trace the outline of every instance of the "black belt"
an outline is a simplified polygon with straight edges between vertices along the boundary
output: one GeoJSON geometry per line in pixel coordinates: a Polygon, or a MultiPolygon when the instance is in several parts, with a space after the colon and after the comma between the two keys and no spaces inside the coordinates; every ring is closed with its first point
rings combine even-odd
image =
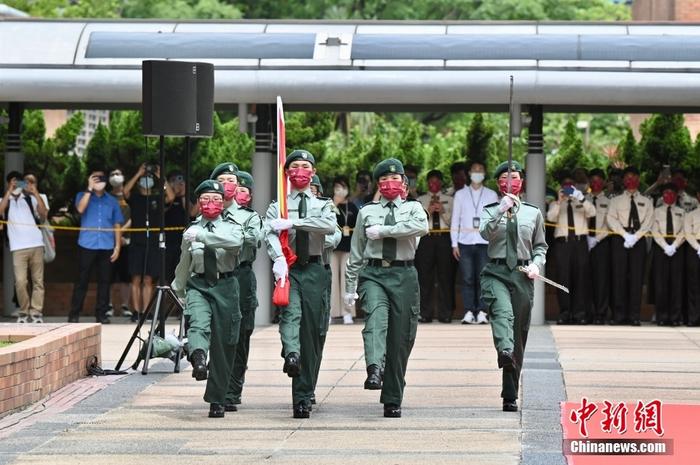
{"type": "MultiPolygon", "coordinates": [[[[322,263],[322,257],[319,255],[315,255],[313,256],[309,256],[308,259],[307,264],[314,263],[322,263]]],[[[294,266],[303,266],[303,264],[302,264],[297,261],[298,262],[295,262],[294,266]]]]}
{"type": "Polygon", "coordinates": [[[244,261],[244,262],[239,263],[238,268],[251,268],[252,266],[252,262],[248,261],[244,261]]]}
{"type": "Polygon", "coordinates": [[[579,235],[571,237],[567,236],[554,238],[556,242],[564,242],[577,241],[581,241],[586,240],[587,236],[585,235],[579,235]]]}
{"type": "Polygon", "coordinates": [[[431,236],[441,236],[445,235],[449,236],[451,232],[447,231],[429,231],[428,235],[431,236]]]}
{"type": "MultiPolygon", "coordinates": [[[[226,272],[217,272],[217,279],[222,279],[232,277],[234,277],[234,273],[233,271],[230,271],[226,272]]],[[[194,273],[194,276],[201,278],[206,279],[206,277],[205,273],[194,273]]]]}
{"type": "Polygon", "coordinates": [[[414,260],[407,260],[403,261],[399,260],[389,261],[381,259],[368,259],[368,266],[377,267],[410,267],[414,266],[414,260]]]}
{"type": "Polygon", "coordinates": [[[638,230],[637,230],[633,228],[623,228],[627,233],[632,234],[636,234],[638,230]]]}
{"type": "MultiPolygon", "coordinates": [[[[502,265],[507,265],[507,263],[506,259],[496,258],[494,258],[489,261],[492,263],[502,265]]],[[[522,260],[518,259],[516,263],[517,266],[527,266],[530,264],[530,260],[522,260]]]]}

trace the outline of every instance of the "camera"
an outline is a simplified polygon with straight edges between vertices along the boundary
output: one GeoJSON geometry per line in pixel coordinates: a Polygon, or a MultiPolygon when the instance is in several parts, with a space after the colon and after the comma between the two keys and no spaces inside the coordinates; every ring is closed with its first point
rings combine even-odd
{"type": "Polygon", "coordinates": [[[23,180],[21,180],[16,183],[17,188],[26,189],[27,185],[27,182],[23,180]]]}
{"type": "Polygon", "coordinates": [[[157,166],[156,165],[151,163],[146,163],[144,169],[145,167],[145,173],[148,175],[155,175],[157,170],[157,166]]]}
{"type": "Polygon", "coordinates": [[[566,186],[562,188],[562,192],[563,192],[565,196],[570,196],[572,195],[574,191],[574,187],[572,186],[566,186]]]}

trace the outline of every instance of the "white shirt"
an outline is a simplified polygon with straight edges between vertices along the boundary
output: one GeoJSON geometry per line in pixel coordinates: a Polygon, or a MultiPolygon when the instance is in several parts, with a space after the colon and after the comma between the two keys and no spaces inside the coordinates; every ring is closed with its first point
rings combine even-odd
{"type": "MultiPolygon", "coordinates": [[[[37,226],[28,204],[25,198],[25,193],[16,198],[11,195],[9,199],[7,222],[7,233],[10,247],[10,251],[14,251],[37,247],[43,247],[43,239],[42,234],[37,226]]],[[[30,196],[35,213],[37,213],[37,201],[34,196],[30,196]]],[[[48,202],[47,197],[43,194],[40,195],[48,210],[48,202]]]]}
{"type": "Polygon", "coordinates": [[[485,206],[498,201],[498,196],[495,191],[485,187],[474,189],[470,184],[455,193],[454,198],[451,225],[451,237],[452,247],[457,247],[458,243],[465,245],[489,244],[479,233],[479,222],[484,205],[485,206]]]}
{"type": "MultiPolygon", "coordinates": [[[[418,197],[418,200],[426,211],[427,212],[430,205],[433,200],[440,202],[444,211],[439,214],[439,230],[448,230],[450,227],[453,202],[453,198],[445,193],[439,191],[437,194],[427,193],[418,197]]],[[[430,232],[435,231],[432,215],[429,214],[428,220],[430,232]]]]}

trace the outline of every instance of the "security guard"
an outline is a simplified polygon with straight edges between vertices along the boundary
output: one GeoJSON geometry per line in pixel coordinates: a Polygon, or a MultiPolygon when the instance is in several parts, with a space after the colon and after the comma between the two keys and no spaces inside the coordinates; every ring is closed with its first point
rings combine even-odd
{"type": "Polygon", "coordinates": [[[593,323],[597,325],[605,324],[610,303],[610,270],[611,264],[610,241],[606,219],[610,201],[605,190],[606,181],[604,171],[600,169],[594,169],[589,172],[590,192],[587,196],[588,201],[596,208],[596,214],[588,219],[588,236],[587,241],[589,250],[590,276],[589,283],[591,292],[593,323]]]}
{"type": "Polygon", "coordinates": [[[488,308],[494,342],[498,355],[498,366],[503,369],[501,396],[503,400],[503,411],[516,412],[520,375],[530,322],[534,291],[533,278],[543,271],[546,260],[547,245],[545,238],[544,219],[538,207],[521,201],[519,197],[522,188],[524,171],[518,162],[512,162],[510,169],[507,161],[497,167],[495,174],[502,197],[500,203],[493,203],[484,207],[479,228],[483,238],[489,241],[488,252],[490,260],[481,273],[481,283],[482,295],[488,308]],[[519,267],[524,267],[522,272],[519,267]]]}
{"type": "Polygon", "coordinates": [[[390,158],[377,163],[373,173],[374,180],[379,185],[380,199],[364,205],[359,212],[351,244],[351,251],[346,271],[345,305],[352,306],[359,297],[365,314],[364,345],[368,377],[364,388],[375,388],[380,383],[382,391],[380,401],[384,406],[384,417],[400,417],[407,363],[415,340],[420,307],[420,299],[417,272],[414,266],[417,238],[427,234],[428,226],[426,214],[419,202],[402,200],[401,196],[404,191],[404,167],[398,159],[390,158]],[[381,366],[386,356],[384,379],[381,384],[381,366]]]}
{"type": "Polygon", "coordinates": [[[567,173],[561,175],[561,188],[558,193],[558,199],[550,203],[547,212],[547,220],[556,224],[554,235],[555,244],[554,255],[556,263],[558,282],[570,289],[570,293],[559,290],[557,295],[559,304],[559,318],[556,324],[587,324],[587,320],[590,306],[588,283],[589,270],[588,243],[588,219],[596,216],[596,209],[580,190],[575,187],[572,176],[567,173]]]}
{"type": "Polygon", "coordinates": [[[639,192],[639,172],[637,168],[629,166],[623,171],[623,183],[625,191],[611,200],[607,217],[607,223],[615,234],[612,238],[611,248],[612,272],[612,287],[613,313],[610,325],[630,323],[634,326],[639,326],[644,272],[647,249],[644,237],[650,231],[653,223],[654,209],[652,200],[639,192]]]}
{"type": "Polygon", "coordinates": [[[204,400],[210,404],[209,417],[218,418],[225,416],[224,404],[238,339],[241,316],[239,305],[239,288],[234,273],[239,251],[244,242],[243,227],[222,216],[224,188],[218,181],[208,180],[201,183],[195,191],[202,216],[183,233],[180,261],[176,269],[172,288],[178,296],[186,298],[185,317],[189,322],[188,336],[189,359],[193,367],[193,377],[198,380],[208,379],[204,400]],[[207,373],[207,352],[209,352],[209,373],[207,373]]]}
{"type": "Polygon", "coordinates": [[[678,326],[682,323],[683,289],[683,281],[679,278],[683,275],[684,267],[684,257],[680,250],[685,240],[683,229],[685,218],[685,210],[676,205],[678,192],[677,188],[672,182],[661,187],[662,197],[664,205],[655,209],[652,231],[655,244],[653,248],[653,266],[657,325],[662,326],[678,326]]]}
{"type": "MultiPolygon", "coordinates": [[[[238,281],[240,292],[239,304],[242,316],[238,343],[236,349],[234,362],[226,398],[225,410],[232,412],[237,410],[236,405],[241,404],[241,394],[246,372],[250,345],[250,339],[254,329],[255,321],[255,314],[258,304],[256,295],[257,287],[257,281],[252,269],[252,264],[255,259],[263,237],[262,220],[258,214],[250,208],[251,196],[254,181],[249,173],[242,171],[236,171],[236,189],[232,199],[225,199],[225,208],[224,217],[242,226],[244,233],[244,243],[238,258],[239,261],[234,273],[238,281]]],[[[229,172],[220,174],[216,177],[221,181],[223,176],[228,176],[229,172]]],[[[226,189],[227,183],[221,182],[226,189]]],[[[211,175],[216,175],[216,169],[211,175]]]]}
{"type": "Polygon", "coordinates": [[[279,208],[277,203],[270,204],[266,214],[265,225],[268,255],[274,261],[273,272],[277,281],[290,280],[290,290],[289,305],[281,310],[280,332],[285,362],[282,370],[292,378],[293,413],[294,418],[309,418],[319,362],[328,322],[324,293],[319,291],[319,282],[325,287],[327,273],[323,266],[322,256],[325,236],[334,233],[336,226],[336,218],[330,201],[317,199],[311,192],[310,183],[315,171],[315,160],[312,154],[305,150],[294,150],[286,159],[284,169],[293,187],[287,198],[289,219],[279,218],[279,208]],[[292,267],[288,269],[279,238],[280,231],[289,230],[289,243],[298,258],[292,267]]]}
{"type": "Polygon", "coordinates": [[[684,235],[689,245],[686,255],[686,272],[688,284],[688,318],[687,325],[693,327],[700,326],[700,286],[698,286],[700,280],[700,208],[694,210],[686,215],[684,226],[684,235]]]}

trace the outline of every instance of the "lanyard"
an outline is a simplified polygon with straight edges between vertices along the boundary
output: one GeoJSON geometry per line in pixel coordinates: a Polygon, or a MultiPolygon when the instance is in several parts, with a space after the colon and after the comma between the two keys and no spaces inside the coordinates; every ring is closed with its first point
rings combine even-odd
{"type": "Polygon", "coordinates": [[[474,200],[471,186],[468,186],[468,190],[474,210],[474,215],[477,215],[478,211],[477,211],[480,204],[481,204],[481,200],[483,193],[484,188],[483,185],[480,189],[479,196],[477,201],[475,204],[474,200]]]}

